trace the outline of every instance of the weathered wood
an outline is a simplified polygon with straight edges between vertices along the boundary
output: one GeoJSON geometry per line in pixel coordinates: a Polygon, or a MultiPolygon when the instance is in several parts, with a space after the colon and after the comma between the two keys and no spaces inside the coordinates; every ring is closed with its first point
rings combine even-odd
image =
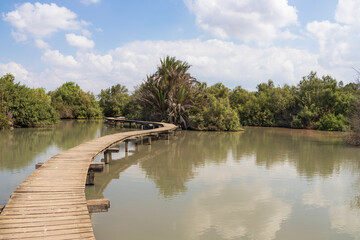
{"type": "Polygon", "coordinates": [[[91,163],[89,166],[89,167],[86,180],[86,185],[94,185],[95,181],[95,172],[103,172],[105,164],[106,163],[91,163]]]}
{"type": "Polygon", "coordinates": [[[112,155],[111,151],[105,151],[104,154],[104,159],[103,160],[105,164],[109,164],[112,159],[112,155]]]}
{"type": "MultiPolygon", "coordinates": [[[[18,186],[3,209],[0,215],[0,240],[7,239],[95,239],[91,224],[88,205],[85,196],[85,184],[93,184],[95,179],[95,173],[104,170],[104,163],[91,163],[94,157],[114,145],[122,142],[137,141],[130,139],[151,134],[156,134],[176,128],[174,125],[162,123],[151,123],[157,126],[164,126],[160,128],[149,130],[125,132],[101,137],[79,145],[54,156],[44,163],[38,163],[34,172],[22,183],[18,186]]],[[[138,123],[143,125],[148,124],[147,122],[127,120],[119,120],[122,124],[126,122],[138,123]]],[[[115,123],[114,119],[109,118],[107,121],[110,125],[115,123]]],[[[111,157],[111,149],[107,156],[111,157]]],[[[105,211],[106,205],[101,211],[105,211]]],[[[151,144],[151,135],[149,138],[151,144]]]]}
{"type": "Polygon", "coordinates": [[[126,142],[131,142],[136,143],[138,139],[137,137],[131,137],[133,138],[129,138],[124,141],[126,142]]]}
{"type": "Polygon", "coordinates": [[[44,163],[40,162],[35,165],[35,169],[37,169],[41,167],[44,163]]]}
{"type": "Polygon", "coordinates": [[[125,141],[125,152],[128,152],[128,141],[125,141]]]}
{"type": "Polygon", "coordinates": [[[87,205],[89,213],[106,212],[107,212],[110,207],[110,200],[108,199],[95,199],[93,200],[87,200],[87,205]]]}
{"type": "Polygon", "coordinates": [[[104,163],[91,163],[89,166],[89,170],[87,171],[98,172],[103,172],[105,165],[104,163]]]}
{"type": "MultiPolygon", "coordinates": [[[[104,167],[104,163],[92,163],[88,166],[89,168],[89,170],[91,170],[95,172],[102,172],[104,167]]],[[[35,165],[35,169],[37,169],[41,167],[45,163],[40,162],[35,165]]],[[[63,165],[64,165],[64,163],[60,164],[63,165]]],[[[69,164],[73,165],[72,163],[69,164]]],[[[66,167],[68,166],[63,166],[66,167]]],[[[56,171],[58,171],[57,169],[56,171]]]]}
{"type": "Polygon", "coordinates": [[[107,152],[116,152],[116,153],[120,151],[120,149],[118,148],[108,148],[104,151],[107,152]]]}

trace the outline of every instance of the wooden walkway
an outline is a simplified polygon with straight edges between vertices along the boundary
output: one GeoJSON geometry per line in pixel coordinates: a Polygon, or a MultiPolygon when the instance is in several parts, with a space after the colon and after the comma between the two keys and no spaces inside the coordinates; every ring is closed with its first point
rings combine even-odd
{"type": "MultiPolygon", "coordinates": [[[[85,239],[95,239],[88,210],[85,194],[85,184],[87,179],[89,167],[94,158],[105,150],[116,144],[135,137],[148,136],[158,133],[167,133],[176,130],[176,126],[171,124],[142,122],[132,121],[132,123],[150,126],[155,128],[149,130],[133,131],[104,136],[84,143],[54,156],[36,170],[22,183],[17,188],[11,196],[8,202],[0,215],[0,239],[85,239]]],[[[118,120],[109,117],[108,121],[114,122],[118,120]]]]}

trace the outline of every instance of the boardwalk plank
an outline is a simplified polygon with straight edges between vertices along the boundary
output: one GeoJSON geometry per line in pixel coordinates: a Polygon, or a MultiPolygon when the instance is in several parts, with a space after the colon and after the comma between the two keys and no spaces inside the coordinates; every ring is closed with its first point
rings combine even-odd
{"type": "Polygon", "coordinates": [[[14,191],[0,216],[0,240],[7,239],[95,239],[87,206],[85,195],[85,185],[88,169],[92,160],[102,152],[107,149],[126,140],[135,137],[150,135],[150,134],[175,130],[176,126],[169,124],[161,123],[164,127],[148,130],[134,131],[104,136],[79,145],[56,155],[52,157],[39,168],[37,169],[14,191]]]}

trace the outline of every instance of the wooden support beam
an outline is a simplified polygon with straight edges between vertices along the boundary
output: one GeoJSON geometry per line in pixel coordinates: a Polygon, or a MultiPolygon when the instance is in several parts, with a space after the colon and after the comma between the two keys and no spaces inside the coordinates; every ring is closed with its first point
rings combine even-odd
{"type": "Polygon", "coordinates": [[[90,172],[90,170],[87,174],[86,183],[86,185],[94,185],[95,177],[95,172],[90,172]]]}
{"type": "Polygon", "coordinates": [[[120,149],[118,148],[108,148],[104,151],[107,152],[116,152],[116,153],[120,151],[120,149]]]}
{"type": "Polygon", "coordinates": [[[86,181],[86,185],[94,185],[95,177],[95,172],[103,172],[105,164],[103,163],[92,163],[89,165],[89,169],[87,175],[86,181]]]}
{"type": "Polygon", "coordinates": [[[93,200],[87,200],[87,205],[89,213],[106,212],[107,212],[110,207],[110,200],[108,199],[95,199],[93,200]]]}
{"type": "Polygon", "coordinates": [[[91,163],[89,167],[89,170],[87,171],[98,172],[103,172],[105,165],[105,164],[101,162],[102,163],[91,163]]]}
{"type": "Polygon", "coordinates": [[[44,163],[42,162],[40,162],[35,165],[35,169],[37,169],[41,167],[44,163]]]}
{"type": "Polygon", "coordinates": [[[162,139],[169,140],[169,133],[168,132],[164,132],[159,134],[161,135],[162,139]]]}
{"type": "Polygon", "coordinates": [[[126,138],[125,142],[131,142],[136,143],[138,139],[137,137],[132,137],[127,139],[126,138]]]}
{"type": "Polygon", "coordinates": [[[112,152],[110,151],[104,151],[104,159],[101,160],[106,164],[109,164],[112,159],[112,152]]]}
{"type": "Polygon", "coordinates": [[[128,141],[125,141],[125,152],[128,152],[128,141]]]}

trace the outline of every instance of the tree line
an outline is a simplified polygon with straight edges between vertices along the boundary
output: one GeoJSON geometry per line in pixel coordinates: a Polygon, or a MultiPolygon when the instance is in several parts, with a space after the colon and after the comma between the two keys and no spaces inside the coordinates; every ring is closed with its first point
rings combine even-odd
{"type": "Polygon", "coordinates": [[[360,88],[358,83],[350,83],[345,85],[330,76],[319,77],[315,72],[311,72],[296,85],[290,85],[276,86],[272,80],[258,85],[256,91],[247,91],[240,86],[230,89],[220,83],[211,86],[199,81],[189,73],[190,65],[186,62],[168,56],[160,60],[160,64],[154,73],[147,76],[145,81],[130,94],[127,88],[119,84],[102,90],[98,96],[88,92],[84,92],[76,83],[68,82],[53,91],[46,93],[44,89],[32,89],[15,82],[14,77],[8,73],[0,78],[0,128],[23,127],[34,127],[57,123],[58,119],[71,118],[100,118],[104,116],[122,115],[132,119],[136,119],[171,122],[178,125],[185,129],[234,131],[240,130],[242,126],[257,126],[314,129],[334,131],[344,131],[353,130],[353,134],[359,131],[360,88]]]}

